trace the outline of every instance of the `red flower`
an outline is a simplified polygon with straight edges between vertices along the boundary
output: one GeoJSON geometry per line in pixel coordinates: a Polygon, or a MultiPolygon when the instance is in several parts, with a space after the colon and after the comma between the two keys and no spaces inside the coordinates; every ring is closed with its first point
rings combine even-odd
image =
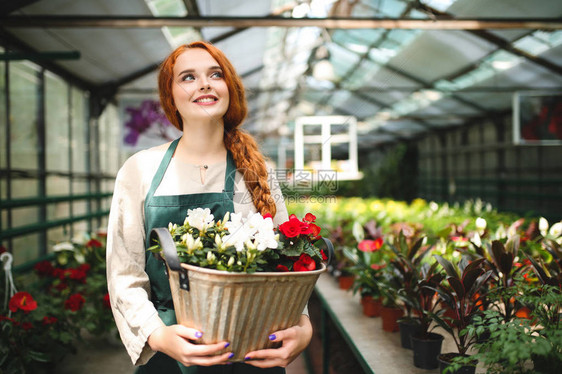
{"type": "Polygon", "coordinates": [[[326,261],[328,259],[326,255],[323,250],[320,250],[321,256],[323,261],[326,261]]]}
{"type": "Polygon", "coordinates": [[[32,329],[33,328],[33,324],[30,322],[23,322],[21,325],[22,329],[27,331],[28,330],[32,329]]]}
{"type": "Polygon", "coordinates": [[[8,252],[6,247],[4,246],[0,246],[0,255],[6,252],[8,252]]]}
{"type": "Polygon", "coordinates": [[[378,238],[374,240],[364,240],[359,243],[358,248],[360,251],[367,252],[373,252],[378,250],[382,247],[383,243],[383,239],[382,238],[378,238]]]}
{"type": "Polygon", "coordinates": [[[86,273],[91,269],[91,266],[89,264],[85,263],[85,264],[80,265],[77,269],[82,271],[86,273]]]}
{"type": "Polygon", "coordinates": [[[276,266],[276,270],[279,272],[287,272],[290,270],[284,265],[279,264],[276,266]]]}
{"type": "Polygon", "coordinates": [[[13,295],[9,302],[9,308],[12,312],[16,312],[19,308],[20,309],[27,313],[36,309],[37,307],[37,303],[28,292],[18,292],[13,295]]]}
{"type": "Polygon", "coordinates": [[[56,323],[59,320],[55,317],[52,317],[44,316],[42,321],[43,325],[48,325],[56,323]]]}
{"type": "Polygon", "coordinates": [[[78,268],[79,269],[69,269],[69,278],[77,281],[82,283],[86,283],[86,279],[87,275],[86,272],[83,271],[78,268]]]}
{"type": "Polygon", "coordinates": [[[81,309],[85,301],[84,297],[81,294],[77,293],[72,295],[66,300],[64,305],[65,309],[75,312],[81,309]]]}
{"type": "Polygon", "coordinates": [[[273,218],[271,214],[268,212],[269,213],[264,213],[266,214],[262,215],[264,219],[267,218],[273,218]]]}
{"type": "Polygon", "coordinates": [[[6,316],[0,315],[0,321],[1,321],[5,320],[10,322],[16,325],[19,323],[15,320],[11,318],[6,316]]]}
{"type": "Polygon", "coordinates": [[[289,220],[283,223],[279,226],[279,230],[287,237],[296,237],[302,233],[308,230],[308,225],[300,221],[295,215],[291,215],[289,220]]]}
{"type": "Polygon", "coordinates": [[[103,303],[104,306],[109,309],[111,308],[110,299],[110,297],[108,293],[107,292],[104,296],[103,303]]]}
{"type": "Polygon", "coordinates": [[[310,213],[307,213],[304,218],[304,221],[310,223],[311,223],[315,222],[316,218],[317,217],[310,213]]]}
{"type": "Polygon", "coordinates": [[[102,243],[99,241],[95,239],[91,239],[86,243],[86,247],[102,247],[102,243]]]}
{"type": "Polygon", "coordinates": [[[55,270],[50,261],[43,261],[39,262],[34,266],[34,270],[38,273],[37,274],[42,277],[52,276],[55,270]]]}
{"type": "Polygon", "coordinates": [[[386,264],[371,264],[372,265],[370,267],[374,270],[378,270],[382,269],[386,267],[386,264]]]}
{"type": "Polygon", "coordinates": [[[293,267],[294,271],[311,271],[316,269],[316,266],[315,262],[309,255],[305,254],[301,254],[299,258],[295,263],[293,267]]]}
{"type": "Polygon", "coordinates": [[[312,235],[312,239],[315,240],[319,239],[321,237],[319,234],[321,230],[321,228],[315,224],[313,223],[309,223],[308,227],[309,227],[310,234],[312,235]]]}

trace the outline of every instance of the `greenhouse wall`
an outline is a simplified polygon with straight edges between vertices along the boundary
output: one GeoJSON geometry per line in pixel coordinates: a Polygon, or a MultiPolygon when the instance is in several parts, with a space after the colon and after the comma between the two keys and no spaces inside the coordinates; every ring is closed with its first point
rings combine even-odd
{"type": "Polygon", "coordinates": [[[560,161],[562,146],[548,145],[513,145],[511,115],[495,120],[482,120],[469,126],[462,126],[445,130],[426,136],[417,143],[419,154],[419,173],[418,184],[419,196],[428,199],[453,203],[478,198],[491,203],[498,210],[523,214],[542,215],[559,221],[562,208],[562,165],[560,161]]]}

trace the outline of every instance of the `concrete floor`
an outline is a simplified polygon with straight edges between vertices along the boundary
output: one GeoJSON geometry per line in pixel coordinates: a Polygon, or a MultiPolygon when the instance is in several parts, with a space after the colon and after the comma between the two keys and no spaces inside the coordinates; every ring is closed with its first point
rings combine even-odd
{"type": "MultiPolygon", "coordinates": [[[[69,355],[57,368],[57,374],[80,374],[84,373],[93,374],[120,374],[133,373],[135,369],[121,342],[116,339],[103,339],[90,337],[86,337],[78,346],[78,353],[75,355],[69,355]]],[[[302,355],[287,367],[286,374],[308,374],[302,355]]]]}

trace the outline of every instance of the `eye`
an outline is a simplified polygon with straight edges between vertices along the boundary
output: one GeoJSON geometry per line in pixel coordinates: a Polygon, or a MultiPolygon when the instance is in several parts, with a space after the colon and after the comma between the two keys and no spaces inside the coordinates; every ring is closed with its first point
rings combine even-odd
{"type": "Polygon", "coordinates": [[[193,74],[186,74],[180,79],[183,81],[191,81],[195,80],[195,78],[193,74]]]}
{"type": "Polygon", "coordinates": [[[223,73],[220,71],[216,71],[212,73],[210,77],[213,78],[223,78],[223,73]]]}

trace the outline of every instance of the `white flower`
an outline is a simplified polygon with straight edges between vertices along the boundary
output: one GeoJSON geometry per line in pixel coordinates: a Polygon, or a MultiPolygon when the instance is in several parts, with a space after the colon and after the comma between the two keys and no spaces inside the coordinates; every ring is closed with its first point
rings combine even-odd
{"type": "Polygon", "coordinates": [[[209,251],[207,254],[207,261],[211,264],[215,263],[216,257],[213,253],[209,251]]]}
{"type": "Polygon", "coordinates": [[[200,231],[204,231],[208,228],[214,225],[214,217],[209,208],[201,209],[203,208],[199,208],[192,210],[188,208],[187,216],[187,220],[190,226],[196,228],[200,231]]]}
{"type": "Polygon", "coordinates": [[[74,245],[72,243],[68,242],[62,242],[53,246],[53,251],[55,252],[66,251],[64,250],[70,251],[74,251],[75,249],[74,245]]]}
{"type": "Polygon", "coordinates": [[[507,235],[504,225],[500,225],[497,230],[495,234],[496,234],[496,239],[502,239],[506,237],[507,235]]]}
{"type": "Polygon", "coordinates": [[[562,235],[562,221],[560,221],[551,226],[551,227],[549,231],[549,235],[554,238],[557,238],[562,235]]]}
{"type": "Polygon", "coordinates": [[[358,221],[354,221],[354,223],[352,229],[352,233],[357,242],[359,242],[363,241],[365,235],[364,232],[363,226],[358,221]]]}
{"type": "Polygon", "coordinates": [[[476,246],[481,247],[482,245],[482,243],[480,235],[477,233],[476,232],[472,238],[472,241],[476,246]]]}
{"type": "Polygon", "coordinates": [[[230,246],[234,246],[238,252],[244,251],[244,243],[249,240],[252,240],[253,233],[248,226],[244,225],[240,225],[240,226],[232,228],[228,227],[230,233],[222,238],[224,244],[230,246]]]}
{"type": "Polygon", "coordinates": [[[476,220],[475,224],[479,234],[482,234],[486,228],[487,224],[486,220],[484,218],[478,217],[476,220]]]}
{"type": "Polygon", "coordinates": [[[543,237],[546,236],[548,231],[549,225],[548,221],[543,217],[542,216],[539,220],[539,230],[541,234],[543,237]]]}
{"type": "Polygon", "coordinates": [[[234,256],[231,256],[227,264],[228,267],[230,267],[234,264],[235,260],[234,256]]]}
{"type": "Polygon", "coordinates": [[[200,238],[194,239],[192,235],[188,233],[187,233],[182,236],[182,241],[184,241],[187,248],[188,253],[193,253],[193,251],[199,249],[203,248],[203,245],[200,238]]]}

